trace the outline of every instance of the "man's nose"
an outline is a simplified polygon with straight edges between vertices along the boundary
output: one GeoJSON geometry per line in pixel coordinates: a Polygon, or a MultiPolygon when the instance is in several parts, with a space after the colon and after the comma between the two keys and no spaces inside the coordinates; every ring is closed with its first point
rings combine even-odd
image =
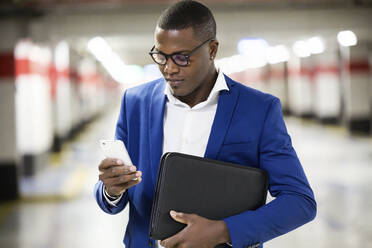
{"type": "Polygon", "coordinates": [[[169,74],[173,74],[178,72],[179,70],[179,66],[176,64],[174,62],[171,58],[168,58],[165,65],[164,69],[164,73],[165,72],[169,74]]]}

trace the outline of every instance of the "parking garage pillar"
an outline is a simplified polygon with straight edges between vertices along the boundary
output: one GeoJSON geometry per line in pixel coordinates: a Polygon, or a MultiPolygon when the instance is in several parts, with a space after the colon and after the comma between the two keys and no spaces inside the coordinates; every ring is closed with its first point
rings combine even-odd
{"type": "Polygon", "coordinates": [[[370,89],[370,83],[371,67],[369,63],[369,48],[367,43],[361,42],[355,46],[345,47],[341,47],[341,73],[343,82],[344,112],[343,116],[347,126],[351,133],[369,133],[371,128],[371,120],[370,89]]]}
{"type": "Polygon", "coordinates": [[[0,34],[2,38],[0,42],[0,125],[0,201],[12,200],[18,198],[18,182],[19,166],[16,149],[16,118],[15,95],[16,91],[15,78],[15,69],[14,48],[16,41],[24,35],[24,24],[18,20],[8,19],[10,20],[0,20],[0,34]]]}

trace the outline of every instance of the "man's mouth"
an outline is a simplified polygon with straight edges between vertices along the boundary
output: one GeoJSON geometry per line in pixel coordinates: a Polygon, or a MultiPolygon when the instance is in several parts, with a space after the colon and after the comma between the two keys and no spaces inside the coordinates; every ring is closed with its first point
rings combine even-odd
{"type": "Polygon", "coordinates": [[[177,87],[181,85],[184,81],[184,79],[177,79],[167,78],[166,80],[172,88],[175,87],[177,87]]]}

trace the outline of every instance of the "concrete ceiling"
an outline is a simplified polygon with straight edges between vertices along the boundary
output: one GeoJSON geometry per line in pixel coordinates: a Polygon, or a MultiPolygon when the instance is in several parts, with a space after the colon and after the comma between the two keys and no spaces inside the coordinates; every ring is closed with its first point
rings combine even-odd
{"type": "MultiPolygon", "coordinates": [[[[97,36],[101,36],[105,38],[113,49],[119,54],[126,63],[144,65],[152,62],[147,53],[153,44],[153,33],[156,21],[160,14],[169,3],[175,1],[159,0],[111,0],[107,1],[87,0],[74,1],[70,0],[18,0],[18,4],[0,5],[2,10],[7,9],[8,16],[12,14],[23,16],[33,11],[38,13],[29,17],[29,37],[38,42],[48,42],[52,44],[62,40],[67,40],[78,53],[84,53],[88,39],[97,36]],[[33,7],[23,8],[32,3],[33,7]]],[[[316,35],[322,35],[330,44],[334,43],[338,30],[351,29],[357,34],[360,39],[372,40],[372,34],[370,26],[372,22],[372,15],[371,0],[312,0],[285,0],[281,1],[273,0],[263,0],[259,1],[247,0],[234,0],[230,1],[214,0],[201,1],[211,8],[214,13],[217,22],[218,32],[217,37],[220,42],[219,57],[231,56],[237,52],[236,47],[238,40],[244,37],[261,37],[267,40],[270,45],[284,44],[289,46],[296,40],[310,37],[316,35]]]]}

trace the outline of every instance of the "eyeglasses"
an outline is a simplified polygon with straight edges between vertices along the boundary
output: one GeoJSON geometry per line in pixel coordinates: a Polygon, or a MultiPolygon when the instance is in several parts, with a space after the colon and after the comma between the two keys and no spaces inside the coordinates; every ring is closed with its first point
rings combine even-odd
{"type": "Polygon", "coordinates": [[[186,54],[178,53],[166,54],[160,51],[152,51],[155,49],[155,45],[154,45],[149,53],[152,58],[154,62],[160,65],[165,65],[167,62],[168,58],[171,58],[172,60],[176,65],[184,67],[189,65],[190,63],[190,57],[200,48],[205,44],[210,41],[214,38],[210,38],[199,45],[193,49],[190,53],[186,54]]]}

